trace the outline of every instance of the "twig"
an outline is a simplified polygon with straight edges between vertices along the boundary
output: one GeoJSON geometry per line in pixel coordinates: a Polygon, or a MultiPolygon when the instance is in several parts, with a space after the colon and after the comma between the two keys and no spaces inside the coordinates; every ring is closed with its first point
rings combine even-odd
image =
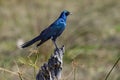
{"type": "Polygon", "coordinates": [[[107,75],[106,74],[105,80],[107,80],[109,76],[119,61],[120,59],[120,57],[119,57],[111,69],[107,75]]]}
{"type": "Polygon", "coordinates": [[[18,73],[20,80],[23,80],[22,75],[19,71],[18,73]]]}
{"type": "Polygon", "coordinates": [[[23,80],[22,75],[22,73],[21,73],[17,63],[16,62],[15,60],[16,67],[17,65],[18,72],[17,72],[19,76],[20,80],[23,80]]]}
{"type": "Polygon", "coordinates": [[[0,67],[0,70],[3,71],[7,72],[11,74],[16,75],[21,79],[19,80],[23,80],[22,75],[19,70],[19,68],[16,62],[15,63],[17,66],[18,72],[14,72],[7,69],[3,68],[0,67]]]}
{"type": "Polygon", "coordinates": [[[12,74],[15,75],[19,76],[17,72],[14,72],[4,68],[0,68],[1,71],[4,71],[12,74]]]}
{"type": "Polygon", "coordinates": [[[74,80],[76,80],[76,68],[74,68],[74,80]]]}
{"type": "Polygon", "coordinates": [[[70,76],[72,76],[73,72],[74,74],[74,69],[72,69],[72,70],[67,76],[62,79],[65,80],[69,80],[70,76]]]}
{"type": "MultiPolygon", "coordinates": [[[[38,54],[36,54],[36,58],[34,63],[36,66],[38,58],[38,54]]],[[[34,67],[34,79],[36,76],[36,67],[34,67]]]]}

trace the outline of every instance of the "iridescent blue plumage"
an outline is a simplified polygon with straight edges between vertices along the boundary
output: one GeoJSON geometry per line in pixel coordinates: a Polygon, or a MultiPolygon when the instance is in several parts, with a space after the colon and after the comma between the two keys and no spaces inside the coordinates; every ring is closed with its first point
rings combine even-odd
{"type": "Polygon", "coordinates": [[[69,11],[65,10],[60,14],[60,15],[57,20],[53,23],[47,28],[40,33],[40,35],[29,41],[23,44],[22,47],[23,48],[27,47],[31,45],[37,41],[40,41],[38,45],[37,43],[37,47],[44,43],[46,41],[50,39],[52,39],[53,43],[54,42],[56,49],[57,47],[56,41],[57,37],[59,37],[61,35],[65,28],[66,27],[66,23],[67,17],[70,13],[69,11]]]}

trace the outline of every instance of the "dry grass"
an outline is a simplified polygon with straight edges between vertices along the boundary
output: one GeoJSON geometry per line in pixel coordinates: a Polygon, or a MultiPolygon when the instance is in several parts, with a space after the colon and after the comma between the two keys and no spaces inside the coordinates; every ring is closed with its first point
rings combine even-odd
{"type": "MultiPolygon", "coordinates": [[[[44,28],[50,25],[59,15],[62,10],[66,9],[72,12],[74,14],[71,16],[69,16],[67,23],[67,27],[65,31],[62,35],[58,40],[59,45],[63,45],[64,44],[66,48],[66,52],[64,58],[64,60],[63,79],[68,80],[103,80],[110,69],[113,65],[115,61],[118,57],[120,52],[119,48],[120,46],[120,12],[120,1],[118,0],[73,0],[69,1],[57,0],[59,1],[53,0],[50,1],[46,0],[42,1],[38,0],[0,0],[0,55],[0,67],[7,69],[11,71],[16,72],[16,65],[13,61],[17,61],[22,58],[21,57],[26,60],[30,52],[30,48],[34,49],[34,46],[31,47],[23,50],[18,48],[16,45],[18,40],[21,39],[25,41],[29,40],[40,33],[44,28]],[[74,59],[78,64],[74,69],[72,65],[71,64],[74,59]],[[70,76],[68,77],[66,79],[66,76],[70,76]]],[[[43,63],[48,59],[49,55],[53,50],[53,45],[51,41],[49,41],[44,44],[38,49],[39,53],[39,62],[35,65],[39,66],[43,63]]],[[[34,75],[33,70],[34,72],[33,66],[22,64],[18,61],[19,68],[23,73],[26,78],[25,80],[31,80],[35,79],[33,75],[34,75]]],[[[111,75],[110,74],[109,80],[119,80],[120,78],[120,63],[118,63],[111,75]]],[[[18,77],[0,70],[0,79],[3,80],[12,80],[19,79],[18,77]]],[[[35,59],[35,53],[31,59],[33,62],[35,59]]]]}

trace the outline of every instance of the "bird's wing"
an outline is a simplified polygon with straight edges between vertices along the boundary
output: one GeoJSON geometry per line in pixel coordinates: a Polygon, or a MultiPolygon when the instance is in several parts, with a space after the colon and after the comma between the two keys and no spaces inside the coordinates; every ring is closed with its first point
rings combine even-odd
{"type": "Polygon", "coordinates": [[[54,33],[54,28],[50,26],[50,27],[47,28],[40,33],[40,35],[43,39],[47,39],[51,38],[51,37],[54,33]]]}
{"type": "Polygon", "coordinates": [[[47,28],[46,29],[42,31],[40,35],[43,37],[47,36],[45,37],[48,38],[49,36],[49,38],[53,36],[59,36],[64,30],[66,25],[66,21],[65,23],[64,20],[60,18],[61,19],[58,19],[47,28]]]}

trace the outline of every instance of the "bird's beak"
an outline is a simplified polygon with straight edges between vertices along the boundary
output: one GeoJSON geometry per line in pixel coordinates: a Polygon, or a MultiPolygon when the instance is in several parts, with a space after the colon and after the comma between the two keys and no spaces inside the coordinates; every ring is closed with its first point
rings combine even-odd
{"type": "Polygon", "coordinates": [[[72,15],[71,11],[70,14],[71,15],[72,15]]]}

